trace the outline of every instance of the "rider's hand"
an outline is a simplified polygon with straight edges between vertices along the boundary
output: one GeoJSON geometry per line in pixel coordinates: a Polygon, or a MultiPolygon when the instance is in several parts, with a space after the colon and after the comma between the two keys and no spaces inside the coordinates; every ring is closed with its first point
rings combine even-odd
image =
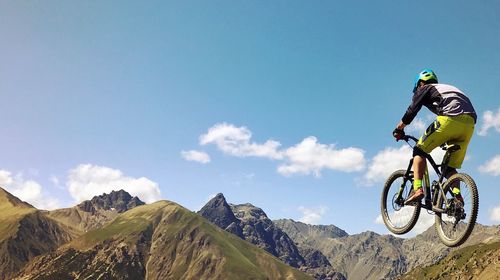
{"type": "Polygon", "coordinates": [[[393,136],[396,140],[397,141],[401,140],[405,135],[405,134],[404,130],[396,128],[393,132],[393,136]]]}

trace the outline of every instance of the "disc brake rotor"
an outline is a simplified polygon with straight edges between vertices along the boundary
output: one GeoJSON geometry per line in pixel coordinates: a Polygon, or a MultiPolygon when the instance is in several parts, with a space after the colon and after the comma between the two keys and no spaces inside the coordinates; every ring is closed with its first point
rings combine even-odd
{"type": "Polygon", "coordinates": [[[392,199],[392,204],[393,208],[395,211],[399,211],[402,207],[403,206],[399,204],[400,202],[398,204],[397,198],[398,194],[394,194],[393,198],[392,199]]]}

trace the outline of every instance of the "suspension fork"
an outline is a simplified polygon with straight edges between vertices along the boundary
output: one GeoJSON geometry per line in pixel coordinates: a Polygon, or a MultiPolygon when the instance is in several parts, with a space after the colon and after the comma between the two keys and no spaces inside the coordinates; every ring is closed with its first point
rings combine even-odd
{"type": "MultiPolygon", "coordinates": [[[[403,181],[400,187],[397,198],[400,199],[402,198],[402,193],[403,195],[404,188],[408,180],[411,184],[410,175],[412,171],[413,161],[413,157],[409,162],[404,178],[403,176],[403,181]]],[[[411,194],[411,191],[413,188],[413,183],[409,191],[411,194]]],[[[409,197],[409,192],[408,195],[409,197]]]]}

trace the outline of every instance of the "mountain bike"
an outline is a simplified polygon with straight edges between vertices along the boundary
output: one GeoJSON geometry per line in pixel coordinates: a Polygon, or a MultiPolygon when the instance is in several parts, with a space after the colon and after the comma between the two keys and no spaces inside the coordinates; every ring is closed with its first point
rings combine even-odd
{"type": "MultiPolygon", "coordinates": [[[[444,144],[440,147],[446,152],[441,165],[436,164],[430,154],[425,154],[426,161],[430,163],[438,177],[437,181],[430,182],[427,164],[423,178],[424,201],[411,204],[404,204],[413,189],[413,173],[412,169],[413,161],[412,157],[406,170],[398,170],[391,174],[385,183],[381,198],[381,215],[386,226],[393,234],[404,234],[410,231],[415,225],[419,217],[422,208],[426,209],[430,214],[435,214],[435,228],[440,239],[447,247],[455,247],[464,243],[472,232],[477,218],[479,201],[477,188],[473,179],[465,173],[458,173],[451,176],[446,180],[444,175],[447,171],[451,154],[459,150],[460,146],[456,144],[444,144]],[[454,187],[459,187],[463,202],[451,191],[454,187]]],[[[418,139],[406,134],[402,139],[411,147],[410,140],[418,144],[418,139]]]]}

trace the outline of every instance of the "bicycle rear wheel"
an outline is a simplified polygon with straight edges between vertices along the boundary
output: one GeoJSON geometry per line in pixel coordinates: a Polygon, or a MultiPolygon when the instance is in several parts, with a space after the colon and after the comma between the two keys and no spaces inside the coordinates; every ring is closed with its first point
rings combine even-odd
{"type": "Polygon", "coordinates": [[[410,231],[415,225],[418,219],[420,213],[421,207],[420,203],[413,205],[404,205],[404,201],[407,199],[413,185],[413,175],[410,173],[410,178],[406,179],[404,177],[406,170],[398,170],[391,174],[385,183],[381,198],[381,215],[385,225],[393,234],[404,234],[410,231]]]}
{"type": "Polygon", "coordinates": [[[453,247],[459,246],[465,242],[472,232],[477,218],[479,199],[476,184],[470,176],[461,172],[450,177],[443,186],[446,197],[439,195],[438,202],[438,207],[446,209],[446,213],[436,213],[435,220],[435,226],[437,233],[441,240],[446,246],[453,247]],[[451,188],[459,186],[464,202],[463,204],[451,194],[451,188]]]}

